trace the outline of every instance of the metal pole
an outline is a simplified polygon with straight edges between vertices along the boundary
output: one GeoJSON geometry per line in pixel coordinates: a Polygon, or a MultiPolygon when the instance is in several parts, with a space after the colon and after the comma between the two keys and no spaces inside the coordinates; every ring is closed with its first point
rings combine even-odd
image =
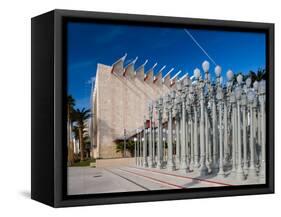
{"type": "Polygon", "coordinates": [[[124,129],[124,150],[123,157],[126,157],[126,129],[124,129]]]}

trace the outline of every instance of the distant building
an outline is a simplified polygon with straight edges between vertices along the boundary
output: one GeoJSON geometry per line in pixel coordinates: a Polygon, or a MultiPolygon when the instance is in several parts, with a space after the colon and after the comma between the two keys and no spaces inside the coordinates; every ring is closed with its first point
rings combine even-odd
{"type": "Polygon", "coordinates": [[[174,88],[174,84],[177,77],[171,78],[170,73],[173,69],[168,72],[164,78],[162,76],[162,71],[164,67],[159,71],[155,73],[154,70],[156,64],[146,72],[144,69],[146,62],[137,69],[135,71],[134,66],[136,59],[124,67],[124,61],[126,57],[125,55],[111,66],[100,64],[97,65],[97,69],[94,89],[92,91],[91,103],[92,105],[92,118],[90,126],[90,135],[93,146],[93,156],[96,158],[112,158],[121,157],[123,153],[116,153],[116,141],[124,139],[124,130],[127,137],[134,134],[137,128],[143,127],[144,115],[148,119],[147,103],[158,98],[169,91],[174,88]]]}

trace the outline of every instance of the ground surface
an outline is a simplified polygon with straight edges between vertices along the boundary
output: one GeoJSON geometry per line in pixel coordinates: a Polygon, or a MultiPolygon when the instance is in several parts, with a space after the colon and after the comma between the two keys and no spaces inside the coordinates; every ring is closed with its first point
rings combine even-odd
{"type": "Polygon", "coordinates": [[[105,193],[116,192],[141,191],[170,189],[183,189],[205,187],[210,187],[225,186],[238,185],[257,184],[261,183],[258,178],[244,181],[237,181],[236,177],[227,173],[225,177],[221,177],[214,175],[210,175],[202,177],[195,173],[185,173],[178,171],[169,172],[163,168],[162,170],[156,169],[131,167],[109,168],[72,167],[71,166],[68,170],[68,195],[83,194],[105,193]]]}

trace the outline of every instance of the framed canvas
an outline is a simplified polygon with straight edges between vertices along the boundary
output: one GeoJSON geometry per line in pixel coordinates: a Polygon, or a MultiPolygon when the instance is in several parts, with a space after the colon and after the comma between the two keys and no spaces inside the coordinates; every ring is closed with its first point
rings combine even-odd
{"type": "Polygon", "coordinates": [[[56,10],[32,18],[32,166],[31,198],[54,207],[137,202],[214,197],[274,193],[274,24],[264,23],[212,20],[78,11],[56,10]]]}

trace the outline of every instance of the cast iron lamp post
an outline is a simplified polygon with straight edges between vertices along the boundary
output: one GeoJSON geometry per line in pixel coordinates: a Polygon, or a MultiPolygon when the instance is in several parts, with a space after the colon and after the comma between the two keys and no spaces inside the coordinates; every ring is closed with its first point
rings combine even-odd
{"type": "Polygon", "coordinates": [[[149,150],[148,165],[151,169],[153,166],[153,160],[152,147],[153,139],[152,124],[153,108],[153,104],[151,101],[148,106],[149,110],[149,144],[148,142],[149,146],[149,150]]]}
{"type": "Polygon", "coordinates": [[[249,179],[254,178],[256,178],[256,172],[254,160],[254,134],[253,136],[254,132],[253,119],[254,119],[253,114],[253,106],[254,100],[256,96],[256,93],[253,91],[255,90],[250,89],[247,94],[249,104],[250,116],[250,162],[248,176],[249,179]]]}
{"type": "Polygon", "coordinates": [[[222,122],[222,117],[223,101],[222,103],[223,97],[223,91],[221,86],[219,85],[217,89],[217,93],[216,97],[218,101],[219,109],[219,168],[218,175],[220,176],[224,176],[223,161],[223,136],[222,127],[223,129],[222,122]]]}
{"type": "Polygon", "coordinates": [[[241,120],[240,113],[241,115],[240,107],[240,103],[242,92],[242,91],[241,87],[243,78],[241,74],[237,76],[237,79],[238,85],[235,90],[235,93],[237,105],[237,124],[238,122],[237,129],[237,134],[238,144],[237,142],[238,150],[238,160],[237,164],[236,177],[238,180],[242,180],[244,179],[244,175],[242,167],[242,146],[241,141],[242,143],[241,132],[241,120]]]}
{"type": "Polygon", "coordinates": [[[146,118],[143,119],[145,119],[144,122],[144,131],[143,129],[144,134],[143,139],[144,139],[143,144],[143,165],[144,167],[148,167],[147,154],[147,131],[146,127],[147,123],[146,122],[146,118]]]}
{"type": "Polygon", "coordinates": [[[266,119],[265,114],[266,116],[265,106],[265,102],[266,84],[264,80],[263,80],[259,82],[258,88],[259,100],[260,104],[261,122],[260,126],[261,134],[261,158],[260,163],[259,178],[261,182],[263,182],[265,178],[265,159],[266,161],[265,155],[266,129],[266,119]]]}
{"type": "Polygon", "coordinates": [[[165,106],[168,118],[168,151],[167,168],[170,172],[171,171],[175,170],[175,166],[173,156],[173,144],[172,127],[172,116],[173,100],[175,97],[175,92],[173,91],[172,90],[171,95],[167,94],[165,98],[165,106]]]}
{"type": "Polygon", "coordinates": [[[158,131],[157,148],[157,168],[161,169],[163,166],[163,132],[162,123],[163,105],[163,99],[161,96],[156,103],[156,108],[158,116],[158,131]]]}
{"type": "Polygon", "coordinates": [[[138,164],[137,159],[137,146],[136,141],[137,143],[137,139],[138,138],[134,137],[134,152],[135,162],[136,166],[138,164]]]}

